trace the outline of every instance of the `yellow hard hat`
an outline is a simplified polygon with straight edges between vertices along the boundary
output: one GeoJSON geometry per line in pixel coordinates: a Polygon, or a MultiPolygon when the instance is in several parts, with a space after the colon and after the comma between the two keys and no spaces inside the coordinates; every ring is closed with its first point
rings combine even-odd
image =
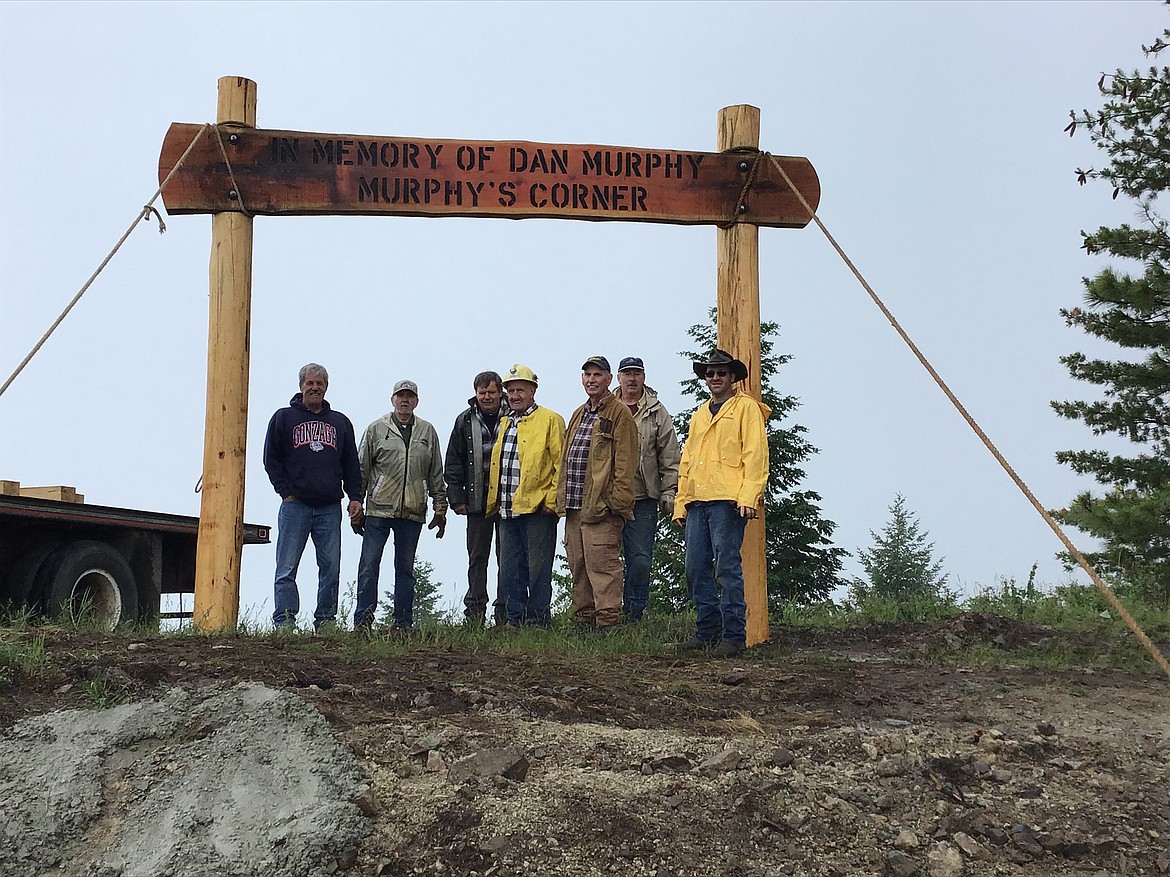
{"type": "Polygon", "coordinates": [[[504,374],[502,383],[505,388],[510,382],[523,380],[531,383],[535,386],[538,386],[538,379],[536,374],[531,369],[524,365],[519,364],[515,364],[504,374]]]}

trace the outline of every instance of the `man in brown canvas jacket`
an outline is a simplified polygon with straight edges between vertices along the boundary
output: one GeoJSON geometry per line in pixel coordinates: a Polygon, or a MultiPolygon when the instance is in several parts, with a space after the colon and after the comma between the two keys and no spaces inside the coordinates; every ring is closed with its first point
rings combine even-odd
{"type": "Polygon", "coordinates": [[[627,406],[619,401],[609,389],[613,375],[607,358],[593,355],[582,365],[582,382],[588,400],[572,414],[565,435],[557,494],[557,511],[566,518],[565,535],[566,554],[573,579],[572,608],[577,622],[604,635],[620,620],[623,588],[623,569],[619,554],[623,526],[634,517],[634,478],[638,462],[639,442],[637,426],[627,406]]]}

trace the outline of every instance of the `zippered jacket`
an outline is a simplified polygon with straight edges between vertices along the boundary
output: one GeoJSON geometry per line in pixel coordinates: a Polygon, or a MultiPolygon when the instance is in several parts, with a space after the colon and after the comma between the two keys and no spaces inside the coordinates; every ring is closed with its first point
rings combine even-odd
{"type": "MultiPolygon", "coordinates": [[[[585,523],[600,523],[610,514],[615,514],[628,521],[634,519],[634,479],[639,453],[639,440],[637,426],[627,406],[611,392],[603,398],[593,425],[585,476],[581,521],[585,523]]],[[[567,471],[567,457],[572,440],[582,419],[586,405],[581,405],[571,416],[564,438],[557,493],[557,513],[566,515],[567,471]]]]}
{"type": "MultiPolygon", "coordinates": [[[[540,405],[531,414],[519,420],[517,424],[517,444],[520,467],[520,482],[513,500],[513,514],[518,515],[535,513],[542,508],[556,511],[557,482],[566,423],[558,413],[540,405]]],[[[489,475],[486,514],[490,516],[499,511],[500,462],[504,435],[512,418],[508,412],[501,416],[499,431],[493,448],[489,475]]]]}
{"type": "Polygon", "coordinates": [[[365,514],[373,517],[400,518],[422,522],[426,520],[428,494],[431,498],[434,514],[446,515],[448,503],[443,473],[442,453],[436,431],[428,421],[414,416],[408,447],[392,412],[379,418],[367,427],[359,447],[359,456],[365,493],[365,514]]]}
{"type": "Polygon", "coordinates": [[[303,404],[302,395],[298,393],[291,398],[289,406],[276,411],[269,422],[263,452],[264,467],[276,493],[283,498],[292,497],[312,507],[322,507],[337,503],[345,495],[355,502],[362,499],[362,478],[352,424],[345,415],[331,408],[328,402],[323,400],[321,413],[314,413],[303,404]]]}
{"type": "Polygon", "coordinates": [[[486,507],[487,477],[491,454],[485,456],[483,449],[483,434],[477,410],[476,398],[472,397],[468,402],[469,407],[456,418],[446,449],[444,475],[447,485],[448,499],[451,504],[467,504],[469,514],[483,514],[486,507]]]}
{"type": "Polygon", "coordinates": [[[729,500],[740,506],[759,507],[768,475],[768,443],[765,424],[771,410],[768,406],[737,389],[713,417],[708,402],[702,403],[691,418],[688,437],[680,460],[678,490],[673,516],[675,520],[685,518],[687,504],[697,501],[729,500]]]}
{"type": "Polygon", "coordinates": [[[680,449],[672,420],[667,410],[659,401],[656,392],[648,386],[644,386],[643,395],[633,416],[639,429],[640,450],[637,474],[635,480],[635,500],[650,498],[656,499],[663,514],[672,515],[677,489],[680,449]]]}

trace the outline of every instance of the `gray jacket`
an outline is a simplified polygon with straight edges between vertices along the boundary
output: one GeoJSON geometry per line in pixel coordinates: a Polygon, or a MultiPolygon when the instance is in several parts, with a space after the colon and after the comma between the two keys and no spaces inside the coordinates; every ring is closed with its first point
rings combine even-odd
{"type": "Polygon", "coordinates": [[[652,388],[645,386],[643,395],[633,416],[639,429],[640,450],[638,465],[635,477],[635,499],[653,498],[659,501],[659,508],[668,516],[672,514],[677,488],[679,463],[681,454],[672,419],[652,388]]]}
{"type": "Polygon", "coordinates": [[[426,521],[427,497],[432,497],[434,514],[445,515],[448,505],[442,467],[442,454],[434,427],[426,421],[414,416],[408,448],[395,421],[395,415],[391,412],[368,425],[359,447],[359,456],[366,502],[365,511],[368,516],[426,521]]]}

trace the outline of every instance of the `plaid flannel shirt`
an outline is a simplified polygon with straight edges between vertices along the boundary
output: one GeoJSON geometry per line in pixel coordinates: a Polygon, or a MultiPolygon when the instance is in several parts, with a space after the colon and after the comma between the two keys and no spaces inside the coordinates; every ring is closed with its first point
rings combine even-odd
{"type": "Polygon", "coordinates": [[[500,463],[499,514],[502,519],[512,519],[513,515],[513,500],[520,483],[520,463],[518,453],[517,430],[518,423],[525,417],[535,412],[538,406],[534,403],[526,410],[520,414],[508,413],[508,426],[504,431],[501,438],[502,443],[500,463]]]}
{"type": "Polygon", "coordinates": [[[592,409],[587,402],[584,408],[581,419],[572,439],[567,453],[564,476],[566,480],[565,501],[565,509],[581,509],[584,502],[584,491],[593,427],[600,410],[600,405],[592,409]]]}

